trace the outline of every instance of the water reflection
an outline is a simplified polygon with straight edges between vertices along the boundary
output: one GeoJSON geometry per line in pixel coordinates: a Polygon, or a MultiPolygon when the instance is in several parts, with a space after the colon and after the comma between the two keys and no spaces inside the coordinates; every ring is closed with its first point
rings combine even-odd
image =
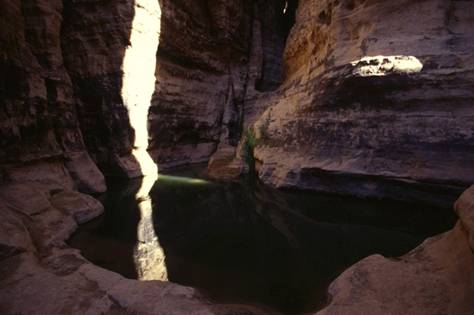
{"type": "Polygon", "coordinates": [[[374,253],[379,253],[389,256],[398,256],[414,247],[426,237],[448,229],[455,220],[450,211],[400,203],[363,200],[318,194],[276,191],[251,180],[229,183],[214,183],[201,178],[206,176],[199,170],[189,169],[155,178],[147,177],[135,182],[114,183],[116,188],[110,191],[106,203],[106,216],[83,227],[70,244],[81,249],[85,257],[104,267],[118,272],[128,277],[143,280],[166,280],[198,288],[211,299],[221,302],[263,304],[285,313],[300,313],[316,309],[326,303],[326,287],[340,272],[361,258],[374,253]]]}
{"type": "Polygon", "coordinates": [[[133,254],[137,276],[138,280],[168,280],[168,275],[165,263],[165,253],[154,230],[152,200],[149,194],[158,177],[156,176],[145,176],[142,180],[140,187],[135,195],[139,213],[139,220],[137,226],[137,239],[133,254]]]}

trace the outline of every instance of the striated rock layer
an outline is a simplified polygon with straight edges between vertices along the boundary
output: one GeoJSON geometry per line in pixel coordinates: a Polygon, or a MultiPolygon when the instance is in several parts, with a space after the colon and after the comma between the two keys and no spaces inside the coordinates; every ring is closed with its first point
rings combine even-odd
{"type": "Polygon", "coordinates": [[[143,158],[151,165],[146,150],[148,139],[150,155],[162,168],[210,160],[211,174],[231,178],[244,171],[248,127],[252,126],[257,139],[251,149],[261,179],[272,185],[368,196],[386,196],[447,204],[474,179],[473,116],[472,104],[473,72],[472,3],[468,1],[448,1],[436,0],[391,2],[387,1],[246,1],[172,1],[142,0],[134,2],[16,0],[2,2],[0,61],[0,129],[3,149],[0,156],[4,177],[22,176],[9,170],[29,165],[53,166],[72,175],[78,188],[87,192],[105,191],[104,179],[95,164],[107,175],[141,176],[145,167],[136,161],[143,158]],[[126,59],[127,55],[146,60],[139,65],[126,59]],[[159,40],[155,69],[153,41],[159,40]]]}
{"type": "Polygon", "coordinates": [[[245,95],[257,91],[266,91],[276,89],[283,79],[283,49],[297,2],[291,1],[283,15],[286,1],[189,1],[147,0],[125,1],[18,1],[3,1],[0,55],[1,74],[0,87],[2,110],[0,130],[4,149],[0,156],[0,164],[8,170],[12,164],[23,165],[27,162],[41,163],[54,157],[60,167],[65,161],[68,169],[85,191],[104,191],[103,180],[94,163],[107,175],[140,176],[145,169],[137,160],[144,156],[149,140],[149,151],[161,167],[171,167],[189,163],[208,161],[213,153],[229,147],[235,148],[241,138],[245,95]],[[159,48],[153,46],[158,39],[159,48]]]}
{"type": "MultiPolygon", "coordinates": [[[[100,313],[181,314],[260,313],[252,307],[209,305],[191,289],[165,283],[130,281],[92,265],[63,243],[79,224],[103,212],[97,200],[77,192],[98,193],[106,190],[103,174],[137,177],[145,172],[141,157],[151,164],[146,148],[150,139],[150,155],[164,167],[210,160],[209,169],[217,177],[234,178],[254,165],[262,181],[278,187],[293,187],[334,193],[406,199],[447,205],[461,189],[474,182],[474,32],[474,1],[425,0],[421,1],[353,0],[255,1],[156,0],[120,1],[0,0],[0,266],[0,313],[100,313]],[[124,60],[128,54],[151,61],[149,69],[124,60]],[[138,71],[143,71],[146,83],[137,82],[138,71]],[[153,56],[157,37],[159,42],[155,67],[153,56]],[[150,48],[133,37],[149,39],[150,48]],[[146,112],[149,107],[148,128],[144,128],[146,112]]],[[[430,240],[398,261],[377,256],[370,256],[341,275],[330,288],[332,302],[321,314],[408,314],[468,314],[473,307],[472,187],[455,205],[461,221],[453,231],[430,240]]]]}
{"type": "Polygon", "coordinates": [[[76,109],[72,83],[64,65],[60,39],[62,20],[62,1],[2,1],[0,5],[2,9],[0,15],[0,137],[1,141],[0,162],[4,177],[15,179],[35,176],[46,180],[68,171],[73,176],[76,187],[86,192],[105,192],[104,178],[88,154],[83,140],[76,109]]]}
{"type": "Polygon", "coordinates": [[[171,167],[187,163],[206,162],[216,151],[227,150],[229,146],[235,148],[241,139],[245,96],[249,89],[269,90],[278,86],[283,76],[282,54],[287,31],[284,26],[288,24],[283,14],[285,1],[258,0],[226,1],[184,0],[178,1],[162,0],[162,10],[160,44],[157,55],[156,88],[149,114],[150,144],[150,152],[160,166],[171,167]],[[256,49],[255,58],[251,58],[251,51],[256,49]]]}
{"type": "Polygon", "coordinates": [[[151,160],[146,152],[148,143],[147,128],[148,109],[155,86],[155,65],[160,25],[160,9],[158,0],[117,1],[46,1],[42,0],[14,1],[1,1],[0,24],[0,130],[2,145],[0,160],[4,178],[15,180],[30,176],[37,167],[37,177],[53,176],[52,165],[57,173],[69,173],[73,178],[75,187],[85,192],[95,193],[106,191],[103,174],[136,177],[153,171],[151,160]],[[24,167],[27,174],[20,176],[24,167]]]}
{"type": "Polygon", "coordinates": [[[248,124],[255,120],[254,130],[258,139],[254,154],[260,179],[277,187],[295,187],[337,193],[409,199],[448,205],[460,191],[474,181],[474,63],[473,45],[474,41],[474,3],[467,1],[326,1],[302,1],[298,8],[295,24],[286,45],[284,63],[286,71],[286,79],[281,87],[273,93],[249,97],[245,105],[251,109],[246,117],[248,124]],[[255,108],[265,109],[260,116],[255,108]]]}

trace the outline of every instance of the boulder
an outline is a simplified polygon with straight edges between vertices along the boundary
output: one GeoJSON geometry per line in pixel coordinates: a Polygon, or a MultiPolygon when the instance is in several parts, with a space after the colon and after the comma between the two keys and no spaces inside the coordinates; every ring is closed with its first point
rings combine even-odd
{"type": "Polygon", "coordinates": [[[329,287],[329,306],[316,313],[317,315],[372,314],[414,315],[433,314],[464,315],[472,314],[474,307],[474,252],[472,246],[472,234],[470,228],[466,228],[466,219],[472,216],[474,210],[472,206],[474,199],[473,186],[456,201],[456,211],[462,214],[459,221],[453,229],[443,234],[430,238],[410,252],[400,258],[386,258],[380,255],[372,255],[357,263],[342,273],[329,287]]]}
{"type": "Polygon", "coordinates": [[[91,196],[74,191],[64,191],[54,194],[51,198],[51,203],[55,208],[60,210],[64,212],[73,217],[78,224],[84,223],[98,216],[103,213],[104,209],[103,205],[97,200],[91,196]]]}

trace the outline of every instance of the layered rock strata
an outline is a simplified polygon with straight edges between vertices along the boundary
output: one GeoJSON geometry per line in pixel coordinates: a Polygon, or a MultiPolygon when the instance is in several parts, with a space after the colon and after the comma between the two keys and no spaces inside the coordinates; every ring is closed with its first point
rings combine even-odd
{"type": "MultiPolygon", "coordinates": [[[[83,186],[100,185],[94,161],[106,175],[120,175],[135,177],[143,174],[143,168],[137,162],[144,154],[149,139],[151,156],[164,168],[190,163],[208,161],[213,153],[229,147],[235,148],[241,138],[245,94],[276,89],[284,78],[282,56],[286,38],[293,21],[297,1],[243,1],[232,3],[221,1],[169,1],[148,0],[113,2],[105,1],[50,2],[31,0],[5,3],[5,16],[1,33],[2,74],[1,87],[4,109],[2,131],[5,150],[0,160],[1,165],[19,161],[42,162],[46,158],[67,159],[67,167],[83,186]],[[160,47],[155,56],[157,39],[160,47]]],[[[102,185],[88,190],[105,190],[102,185]]]]}
{"type": "Polygon", "coordinates": [[[2,1],[0,5],[2,9],[0,21],[0,137],[1,141],[0,162],[4,178],[18,179],[33,177],[48,179],[68,172],[73,176],[76,187],[86,192],[105,192],[104,178],[90,157],[84,144],[76,109],[72,83],[64,65],[61,45],[62,1],[33,1],[2,1]]]}
{"type": "Polygon", "coordinates": [[[161,37],[157,58],[157,83],[149,117],[150,138],[150,152],[161,167],[171,167],[187,163],[206,162],[217,150],[217,155],[223,155],[230,147],[235,149],[242,135],[242,125],[244,121],[244,99],[249,89],[274,90],[283,80],[283,66],[282,61],[283,49],[290,21],[286,21],[283,13],[285,1],[200,1],[162,1],[161,37]],[[250,57],[253,50],[255,58],[250,57]]]}
{"type": "Polygon", "coordinates": [[[148,139],[147,128],[148,110],[155,87],[155,67],[160,25],[160,6],[158,0],[122,1],[118,2],[102,1],[52,1],[30,0],[26,1],[3,1],[0,36],[0,86],[2,151],[0,155],[0,163],[7,179],[17,180],[20,168],[26,167],[30,170],[36,167],[41,176],[47,176],[52,164],[60,174],[66,172],[73,176],[75,187],[85,192],[95,193],[106,191],[103,174],[136,177],[157,171],[147,152],[148,139]]]}
{"type": "MultiPolygon", "coordinates": [[[[1,48],[2,153],[0,161],[8,178],[14,166],[47,162],[69,171],[82,191],[104,191],[103,179],[94,162],[108,175],[140,176],[143,171],[136,158],[146,157],[144,123],[135,124],[130,115],[145,117],[149,106],[148,123],[151,156],[164,167],[207,161],[214,155],[209,168],[230,177],[245,171],[242,155],[249,125],[253,127],[257,140],[254,155],[260,177],[267,183],[280,187],[293,187],[359,195],[385,196],[447,203],[473,179],[472,114],[472,6],[471,2],[426,0],[420,2],[356,1],[269,1],[214,2],[160,1],[148,1],[110,3],[101,1],[73,2],[5,1],[2,19],[1,48]],[[132,37],[134,29],[148,43],[159,37],[155,76],[144,73],[144,86],[155,85],[141,94],[142,83],[131,93],[127,92],[127,82],[137,81],[125,62],[127,51],[142,50],[132,37]],[[152,93],[152,99],[130,98],[152,93]],[[135,115],[135,102],[142,109],[135,115]],[[406,194],[406,183],[414,193],[406,194]]],[[[154,69],[154,60],[147,55],[149,68],[154,69]]]]}
{"type": "MultiPolygon", "coordinates": [[[[474,181],[474,114],[473,110],[474,66],[474,4],[470,1],[307,0],[297,1],[161,1],[161,21],[156,1],[90,1],[0,0],[0,216],[0,285],[1,313],[175,313],[198,314],[235,312],[260,313],[249,307],[210,306],[191,289],[159,282],[133,282],[92,265],[63,243],[79,224],[101,213],[102,207],[96,200],[77,192],[98,193],[106,190],[103,172],[108,175],[141,176],[145,170],[138,160],[140,156],[150,162],[143,139],[144,127],[131,121],[131,112],[142,118],[149,108],[150,153],[163,167],[210,160],[210,169],[219,177],[233,178],[248,169],[244,164],[253,162],[262,181],[278,187],[294,187],[335,193],[414,200],[446,205],[463,188],[474,181]],[[124,68],[127,52],[142,46],[132,40],[134,29],[152,41],[160,38],[156,67],[151,56],[150,69],[144,68],[147,84],[124,92],[127,80],[132,83],[137,74],[124,68]],[[154,27],[133,22],[140,15],[154,27]],[[296,11],[295,25],[286,39],[296,11]],[[136,93],[145,91],[145,101],[136,93]]],[[[433,239],[397,261],[372,255],[344,273],[331,287],[332,302],[321,314],[357,313],[468,314],[472,307],[472,188],[455,205],[461,221],[453,231],[433,239]],[[402,274],[406,282],[395,281],[402,274]]],[[[149,49],[142,56],[150,58],[149,49]]]]}
{"type": "Polygon", "coordinates": [[[262,96],[249,98],[246,103],[250,109],[246,118],[250,124],[256,120],[253,128],[257,138],[254,154],[259,175],[264,182],[279,187],[293,187],[345,194],[399,198],[449,205],[460,191],[474,181],[474,101],[472,91],[474,87],[473,22],[474,3],[466,1],[329,1],[302,1],[298,8],[296,19],[285,49],[286,80],[277,91],[262,96]],[[260,115],[254,108],[261,108],[265,112],[260,115]]]}

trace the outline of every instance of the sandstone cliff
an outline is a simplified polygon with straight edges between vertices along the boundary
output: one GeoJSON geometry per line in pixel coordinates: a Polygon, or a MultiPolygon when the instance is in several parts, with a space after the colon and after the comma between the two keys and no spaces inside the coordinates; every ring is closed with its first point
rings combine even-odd
{"type": "Polygon", "coordinates": [[[146,156],[146,147],[161,168],[210,160],[210,172],[222,177],[237,176],[246,170],[243,158],[249,125],[257,137],[253,151],[259,176],[266,183],[280,187],[294,187],[346,194],[411,199],[447,204],[474,179],[472,88],[473,84],[472,27],[473,4],[469,2],[433,0],[392,3],[388,1],[304,1],[242,1],[229,3],[224,1],[160,1],[143,0],[136,3],[92,1],[71,2],[31,0],[27,1],[3,1],[1,39],[1,116],[2,150],[0,160],[5,178],[22,178],[25,166],[45,169],[42,176],[69,171],[80,189],[92,192],[104,190],[103,178],[95,164],[108,175],[140,176],[143,172],[136,156],[146,156]],[[141,46],[133,41],[134,30],[149,39],[160,38],[155,59],[138,71],[127,69],[124,59],[129,49],[141,46]],[[144,90],[141,82],[128,89],[126,78],[135,78],[134,71],[149,72],[142,84],[155,86],[144,90]],[[130,98],[130,88],[136,95],[153,93],[149,99],[130,98]],[[140,123],[131,118],[134,106],[140,108],[140,123]]]}
{"type": "Polygon", "coordinates": [[[214,152],[228,149],[235,154],[235,149],[242,135],[244,116],[245,98],[251,89],[269,90],[277,88],[283,77],[282,55],[289,24],[288,18],[282,13],[285,5],[285,1],[269,1],[265,0],[253,1],[162,1],[162,27],[157,59],[157,83],[149,117],[150,135],[150,152],[162,167],[176,166],[181,164],[207,161],[214,152]]]}
{"type": "Polygon", "coordinates": [[[156,54],[159,39],[160,17],[159,3],[155,0],[125,1],[116,2],[106,1],[52,1],[33,0],[29,1],[2,1],[0,40],[0,86],[2,151],[0,156],[3,178],[10,181],[33,179],[60,181],[71,174],[73,182],[63,182],[66,188],[74,187],[86,192],[96,193],[106,191],[103,174],[132,177],[141,176],[147,172],[138,160],[140,156],[148,167],[151,163],[146,151],[148,143],[147,119],[150,100],[154,90],[156,54]],[[135,78],[143,79],[144,83],[135,84],[135,78]]]}
{"type": "MultiPolygon", "coordinates": [[[[210,306],[191,289],[168,284],[131,282],[92,265],[63,243],[79,224],[102,212],[99,202],[78,192],[97,193],[106,191],[104,174],[132,177],[155,172],[146,149],[162,168],[209,160],[210,173],[222,179],[241,175],[254,163],[258,176],[269,185],[345,194],[415,200],[447,206],[461,190],[474,181],[474,18],[474,1],[303,0],[299,1],[148,0],[120,1],[0,0],[0,222],[1,312],[6,313],[134,312],[147,313],[227,313],[229,306],[210,306]],[[148,296],[161,297],[157,303],[148,304],[148,296]]],[[[331,287],[332,302],[321,314],[352,314],[364,311],[420,314],[427,313],[467,314],[472,308],[472,187],[455,206],[461,219],[455,230],[431,240],[396,262],[372,255],[344,273],[331,287]],[[416,289],[420,299],[411,301],[410,290],[392,279],[407,274],[409,287],[416,289]],[[419,306],[434,302],[438,301],[420,311],[419,306]]],[[[235,312],[260,313],[252,308],[236,307],[235,312]]]]}
{"type": "Polygon", "coordinates": [[[241,138],[245,96],[257,90],[264,91],[276,89],[283,79],[282,54],[297,3],[292,1],[284,15],[285,1],[240,1],[233,3],[222,1],[166,1],[148,0],[115,2],[101,1],[50,2],[38,0],[22,1],[2,2],[1,57],[2,74],[1,83],[3,152],[0,161],[6,170],[33,162],[39,167],[53,158],[59,169],[67,161],[68,170],[83,181],[87,178],[94,181],[83,183],[84,190],[100,191],[104,189],[101,176],[91,159],[108,175],[139,176],[141,171],[133,152],[137,146],[137,141],[149,141],[149,151],[159,165],[165,168],[190,163],[207,161],[218,148],[235,148],[241,138]],[[132,62],[127,69],[126,52],[135,48],[149,54],[157,50],[156,60],[150,60],[138,72],[132,62]],[[147,117],[137,125],[131,117],[132,104],[137,104],[147,117]],[[127,92],[130,88],[135,95],[153,93],[150,99],[131,98],[127,92]],[[146,42],[159,40],[159,47],[146,47],[146,42]],[[131,88],[127,87],[126,77],[132,77],[134,81],[131,88]],[[153,91],[143,90],[141,85],[154,85],[153,91]],[[135,34],[149,34],[134,42],[135,34]],[[141,129],[146,127],[150,137],[144,135],[141,129]],[[155,77],[143,74],[148,71],[154,71],[155,77]]]}
{"type": "MultiPolygon", "coordinates": [[[[61,47],[62,1],[1,1],[0,36],[0,135],[1,140],[0,163],[4,177],[12,179],[41,179],[46,181],[61,178],[64,173],[71,172],[79,189],[88,192],[105,192],[105,183],[102,175],[88,155],[80,129],[72,83],[64,65],[61,47]]],[[[64,182],[64,186],[72,186],[72,182],[64,182]]]]}
{"type": "MultiPolygon", "coordinates": [[[[249,108],[264,108],[265,112],[257,118],[254,128],[259,141],[254,151],[259,175],[264,182],[280,187],[296,187],[330,192],[414,199],[446,204],[454,199],[459,188],[468,186],[474,179],[474,118],[473,97],[474,79],[473,30],[474,3],[464,1],[302,1],[297,12],[296,21],[286,45],[284,62],[287,78],[276,92],[247,100],[249,108]],[[408,185],[412,192],[402,191],[408,185]]],[[[251,114],[245,117],[252,122],[255,116],[251,114]]]]}

